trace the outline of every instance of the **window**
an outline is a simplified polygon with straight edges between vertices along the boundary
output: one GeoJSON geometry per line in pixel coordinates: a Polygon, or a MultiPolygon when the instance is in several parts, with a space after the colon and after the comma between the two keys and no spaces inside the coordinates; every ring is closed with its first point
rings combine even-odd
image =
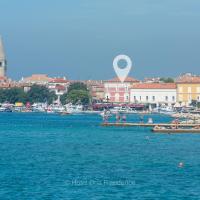
{"type": "Polygon", "coordinates": [[[152,100],[155,101],[155,96],[154,97],[153,95],[152,100]]]}
{"type": "Polygon", "coordinates": [[[188,87],[188,93],[191,93],[191,87],[188,87]]]}
{"type": "Polygon", "coordinates": [[[137,100],[135,95],[134,97],[134,101],[136,101],[137,100]]]}
{"type": "Polygon", "coordinates": [[[175,96],[172,96],[172,100],[174,103],[175,99],[175,96]]]}
{"type": "Polygon", "coordinates": [[[168,101],[168,96],[167,97],[166,95],[165,100],[168,101]]]}
{"type": "Polygon", "coordinates": [[[129,96],[126,96],[126,100],[128,101],[129,100],[129,96]]]}
{"type": "Polygon", "coordinates": [[[147,102],[149,98],[147,97],[149,96],[146,96],[146,100],[147,102]]]}
{"type": "Polygon", "coordinates": [[[140,102],[142,99],[140,95],[140,97],[140,102]]]}

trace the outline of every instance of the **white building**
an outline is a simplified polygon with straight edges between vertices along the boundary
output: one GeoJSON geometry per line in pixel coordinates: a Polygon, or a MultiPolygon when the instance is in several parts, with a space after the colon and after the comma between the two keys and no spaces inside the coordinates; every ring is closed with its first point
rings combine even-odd
{"type": "Polygon", "coordinates": [[[64,77],[62,78],[55,78],[48,82],[48,87],[50,91],[54,91],[57,96],[60,96],[66,93],[69,85],[71,83],[64,77]]]}
{"type": "Polygon", "coordinates": [[[138,83],[140,84],[133,85],[132,89],[130,91],[130,101],[133,103],[142,103],[147,104],[145,103],[154,104],[164,104],[171,105],[176,103],[176,84],[174,83],[138,83]]]}

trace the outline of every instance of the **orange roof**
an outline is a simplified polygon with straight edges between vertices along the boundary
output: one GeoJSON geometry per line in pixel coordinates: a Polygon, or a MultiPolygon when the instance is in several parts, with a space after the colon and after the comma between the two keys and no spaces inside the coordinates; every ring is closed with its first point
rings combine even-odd
{"type": "MultiPolygon", "coordinates": [[[[140,81],[138,80],[137,80],[131,77],[127,77],[124,81],[125,82],[133,82],[136,83],[140,81]]],[[[110,80],[104,81],[107,82],[121,82],[119,78],[117,77],[114,78],[110,80]]]]}
{"type": "Polygon", "coordinates": [[[7,77],[3,76],[0,76],[0,80],[7,80],[7,77]]]}
{"type": "Polygon", "coordinates": [[[65,79],[61,78],[55,78],[51,80],[50,83],[68,83],[69,81],[65,79]]]}
{"type": "Polygon", "coordinates": [[[135,89],[176,89],[176,84],[174,83],[138,83],[140,84],[133,85],[132,88],[135,89]]]}
{"type": "Polygon", "coordinates": [[[49,77],[45,74],[33,74],[32,76],[24,78],[24,81],[49,81],[53,79],[49,77]]]}
{"type": "Polygon", "coordinates": [[[181,76],[176,79],[176,83],[200,83],[200,76],[195,76],[190,74],[186,74],[186,75],[181,76]]]}
{"type": "Polygon", "coordinates": [[[64,90],[63,91],[67,89],[62,85],[58,85],[57,84],[56,89],[60,90],[64,90]]]}

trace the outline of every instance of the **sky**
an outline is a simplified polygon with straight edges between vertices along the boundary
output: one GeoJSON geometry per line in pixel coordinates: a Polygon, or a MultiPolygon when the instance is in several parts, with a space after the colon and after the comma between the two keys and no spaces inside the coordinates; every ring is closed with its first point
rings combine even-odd
{"type": "Polygon", "coordinates": [[[130,75],[136,78],[141,79],[148,77],[168,76],[175,77],[183,73],[189,72],[200,75],[200,0],[167,0],[163,1],[159,0],[0,0],[0,35],[2,36],[6,53],[8,65],[7,75],[15,80],[37,73],[45,73],[52,77],[59,76],[65,76],[70,79],[79,80],[91,79],[96,80],[102,79],[104,80],[113,78],[115,75],[112,64],[114,57],[120,54],[126,54],[132,59],[133,65],[130,75]]]}

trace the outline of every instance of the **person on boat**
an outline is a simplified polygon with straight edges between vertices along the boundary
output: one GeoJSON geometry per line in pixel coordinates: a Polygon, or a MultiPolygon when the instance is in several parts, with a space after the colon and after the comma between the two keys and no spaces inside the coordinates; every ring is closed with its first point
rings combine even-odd
{"type": "Polygon", "coordinates": [[[124,124],[126,121],[126,116],[125,114],[122,116],[122,120],[124,124]]]}

